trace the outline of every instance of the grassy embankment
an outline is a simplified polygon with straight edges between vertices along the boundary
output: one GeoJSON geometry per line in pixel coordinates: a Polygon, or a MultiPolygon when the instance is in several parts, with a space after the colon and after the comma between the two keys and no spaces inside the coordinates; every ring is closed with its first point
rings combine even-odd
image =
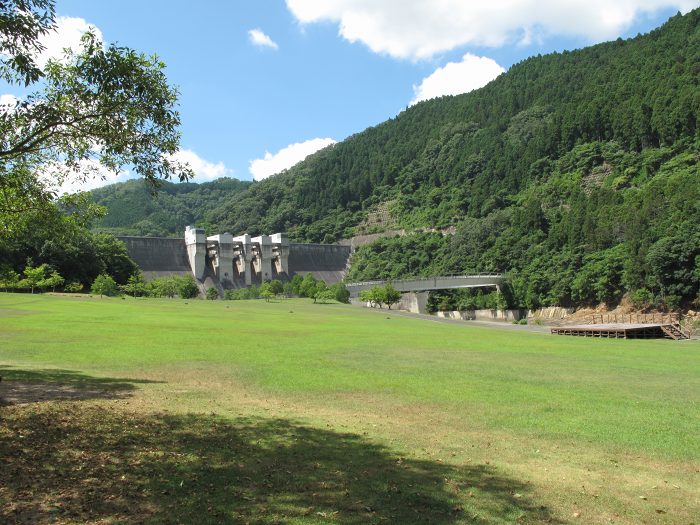
{"type": "Polygon", "coordinates": [[[0,294],[0,372],[3,390],[19,400],[45,400],[0,408],[0,458],[2,469],[0,521],[101,521],[304,523],[484,523],[540,522],[693,523],[700,514],[700,346],[697,342],[589,340],[429,322],[337,305],[316,305],[300,300],[273,303],[79,298],[0,294]]]}

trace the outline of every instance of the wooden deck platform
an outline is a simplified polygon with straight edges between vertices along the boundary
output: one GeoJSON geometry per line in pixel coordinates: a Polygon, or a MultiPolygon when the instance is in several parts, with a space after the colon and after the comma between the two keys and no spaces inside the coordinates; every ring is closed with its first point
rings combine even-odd
{"type": "Polygon", "coordinates": [[[626,339],[637,338],[670,338],[675,340],[686,339],[689,337],[679,328],[681,327],[674,323],[667,324],[653,323],[638,323],[634,324],[613,323],[611,324],[594,324],[563,326],[555,327],[551,329],[551,333],[557,335],[565,335],[589,337],[614,338],[622,338],[626,339]]]}

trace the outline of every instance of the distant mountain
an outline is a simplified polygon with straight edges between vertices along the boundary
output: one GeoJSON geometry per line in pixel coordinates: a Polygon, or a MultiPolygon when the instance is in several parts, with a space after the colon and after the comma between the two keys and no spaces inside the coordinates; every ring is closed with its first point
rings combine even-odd
{"type": "Polygon", "coordinates": [[[186,225],[197,223],[204,226],[205,218],[209,212],[243,192],[250,186],[251,182],[228,178],[222,178],[214,181],[200,184],[163,182],[154,197],[142,180],[132,180],[99,188],[91,192],[92,199],[98,204],[106,206],[108,214],[95,225],[97,229],[115,234],[153,236],[182,236],[186,225]]]}

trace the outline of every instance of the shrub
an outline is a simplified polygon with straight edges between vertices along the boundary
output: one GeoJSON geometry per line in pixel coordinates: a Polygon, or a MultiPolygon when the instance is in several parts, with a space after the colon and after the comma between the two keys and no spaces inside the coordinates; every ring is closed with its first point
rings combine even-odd
{"type": "Polygon", "coordinates": [[[278,280],[273,280],[269,283],[270,287],[270,291],[275,295],[283,294],[284,290],[284,286],[282,282],[278,280]]]}
{"type": "Polygon", "coordinates": [[[331,289],[326,289],[316,293],[314,297],[314,303],[326,303],[335,300],[335,294],[331,289]]]}
{"type": "Polygon", "coordinates": [[[311,273],[307,273],[304,277],[299,286],[298,295],[302,297],[314,297],[319,290],[317,288],[317,282],[311,273]]]}
{"type": "Polygon", "coordinates": [[[265,299],[266,302],[269,302],[275,295],[275,294],[272,290],[272,285],[268,282],[264,282],[260,288],[260,297],[265,299]]]}
{"type": "Polygon", "coordinates": [[[142,272],[138,271],[128,277],[127,284],[120,286],[123,292],[134,297],[144,296],[148,295],[149,290],[144,280],[142,272]]]}
{"type": "Polygon", "coordinates": [[[636,290],[630,294],[630,299],[635,309],[643,310],[650,307],[653,302],[654,297],[652,293],[648,290],[644,288],[636,290]]]}
{"type": "Polygon", "coordinates": [[[33,294],[35,288],[39,287],[39,283],[45,281],[46,275],[50,270],[50,268],[46,263],[36,267],[29,265],[24,269],[25,278],[18,283],[18,287],[30,289],[33,294]]]}
{"type": "Polygon", "coordinates": [[[224,294],[224,299],[229,300],[239,300],[256,299],[260,298],[261,288],[255,285],[247,288],[234,289],[230,290],[226,290],[224,294]]]}
{"type": "Polygon", "coordinates": [[[209,300],[215,300],[219,298],[219,293],[217,289],[213,287],[211,287],[207,289],[206,294],[206,298],[209,300]]]}
{"type": "Polygon", "coordinates": [[[244,289],[243,292],[244,290],[243,298],[246,299],[256,299],[260,298],[261,289],[258,285],[254,285],[252,286],[244,289]]]}
{"type": "Polygon", "coordinates": [[[343,283],[337,283],[332,285],[329,289],[334,293],[335,300],[341,303],[349,303],[350,293],[346,287],[343,283]]]}
{"type": "Polygon", "coordinates": [[[177,294],[178,288],[178,284],[175,277],[163,277],[152,280],[147,285],[149,293],[154,297],[165,297],[172,298],[177,294]]]}
{"type": "Polygon", "coordinates": [[[181,298],[186,299],[196,298],[199,294],[199,290],[197,285],[192,275],[187,275],[177,279],[177,288],[178,294],[181,298]]]}
{"type": "Polygon", "coordinates": [[[82,291],[84,287],[83,287],[82,283],[81,283],[77,281],[73,281],[69,283],[64,287],[64,291],[68,292],[69,293],[78,293],[82,291]]]}
{"type": "Polygon", "coordinates": [[[668,310],[677,310],[680,306],[682,298],[678,295],[673,294],[665,295],[664,303],[668,310]]]}
{"type": "Polygon", "coordinates": [[[19,274],[11,269],[8,269],[1,273],[0,274],[0,287],[4,288],[6,292],[10,289],[15,288],[19,282],[20,278],[19,274]]]}
{"type": "Polygon", "coordinates": [[[119,290],[117,284],[111,276],[105,274],[101,274],[96,277],[93,283],[91,288],[91,292],[96,295],[105,296],[115,296],[119,294],[119,290]]]}
{"type": "Polygon", "coordinates": [[[37,283],[37,285],[40,289],[44,290],[47,288],[51,288],[54,293],[56,288],[56,287],[62,285],[66,280],[58,272],[54,270],[49,277],[46,277],[37,283]]]}

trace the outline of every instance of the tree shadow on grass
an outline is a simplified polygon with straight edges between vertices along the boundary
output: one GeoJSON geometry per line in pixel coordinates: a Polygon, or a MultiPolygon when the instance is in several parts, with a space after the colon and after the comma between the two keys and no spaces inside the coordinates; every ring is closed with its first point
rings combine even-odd
{"type": "Polygon", "coordinates": [[[94,377],[75,371],[59,369],[40,369],[32,370],[20,369],[0,364],[0,405],[21,404],[51,400],[110,399],[129,397],[137,388],[136,384],[156,383],[157,381],[135,379],[94,377]]]}
{"type": "Polygon", "coordinates": [[[356,435],[315,428],[284,419],[240,418],[232,420],[202,415],[143,415],[81,403],[56,403],[7,407],[0,428],[0,504],[0,523],[90,522],[151,523],[340,523],[344,524],[391,523],[399,524],[508,523],[556,522],[545,507],[534,504],[524,483],[499,474],[491,466],[453,466],[431,461],[402,458],[390,450],[356,435]]]}

